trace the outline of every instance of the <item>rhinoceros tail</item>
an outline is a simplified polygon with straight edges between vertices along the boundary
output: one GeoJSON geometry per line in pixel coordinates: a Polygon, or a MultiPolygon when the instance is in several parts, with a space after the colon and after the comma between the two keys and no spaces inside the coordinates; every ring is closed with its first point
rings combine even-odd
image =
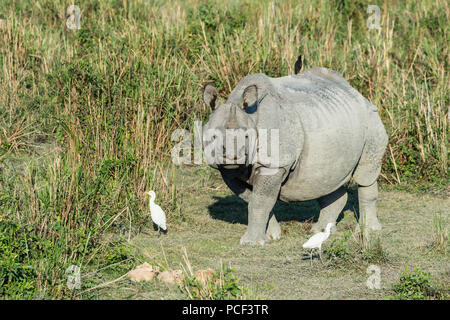
{"type": "Polygon", "coordinates": [[[298,74],[300,71],[302,67],[302,56],[300,55],[297,60],[294,66],[295,72],[294,70],[295,74],[298,74]]]}

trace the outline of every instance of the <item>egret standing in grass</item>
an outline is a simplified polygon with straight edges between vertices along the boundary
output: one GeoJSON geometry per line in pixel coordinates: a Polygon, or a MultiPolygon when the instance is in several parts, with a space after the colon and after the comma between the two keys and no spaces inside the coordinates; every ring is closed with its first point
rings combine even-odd
{"type": "Polygon", "coordinates": [[[318,248],[319,252],[319,256],[322,263],[323,263],[321,256],[321,246],[324,241],[329,237],[331,228],[332,228],[333,224],[334,223],[328,223],[326,227],[325,232],[320,232],[313,235],[308,241],[303,244],[303,248],[306,248],[311,249],[310,256],[310,262],[312,267],[312,262],[313,250],[318,248]]]}
{"type": "Polygon", "coordinates": [[[148,191],[148,193],[147,193],[150,197],[149,203],[151,218],[154,223],[158,226],[158,237],[160,237],[160,229],[166,230],[167,229],[166,224],[166,217],[164,212],[159,205],[155,204],[154,201],[156,197],[156,195],[154,191],[148,191]]]}

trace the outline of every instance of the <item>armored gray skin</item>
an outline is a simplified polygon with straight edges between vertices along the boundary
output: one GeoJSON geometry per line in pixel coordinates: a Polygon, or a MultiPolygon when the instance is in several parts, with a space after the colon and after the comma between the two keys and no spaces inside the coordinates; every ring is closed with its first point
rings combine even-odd
{"type": "Polygon", "coordinates": [[[376,216],[377,182],[381,167],[381,162],[388,140],[386,132],[377,112],[377,108],[352,87],[338,72],[323,67],[305,70],[302,74],[276,78],[270,78],[263,74],[253,74],[242,79],[223,104],[217,105],[217,90],[211,85],[206,86],[203,94],[204,102],[214,110],[203,128],[203,140],[205,145],[219,143],[217,138],[206,136],[207,129],[215,129],[225,133],[225,129],[279,129],[279,160],[276,164],[260,159],[260,137],[248,137],[252,141],[239,150],[223,150],[224,154],[216,154],[210,165],[220,171],[224,181],[233,192],[248,203],[248,228],[239,242],[243,245],[267,244],[269,239],[278,240],[281,235],[281,228],[271,211],[277,199],[288,202],[303,201],[317,199],[321,209],[319,218],[312,228],[312,232],[318,232],[325,228],[328,222],[334,223],[347,202],[347,192],[344,186],[352,177],[358,185],[358,192],[361,222],[369,230],[380,230],[381,226],[376,216]],[[240,164],[224,164],[219,157],[238,160],[240,164]]]}

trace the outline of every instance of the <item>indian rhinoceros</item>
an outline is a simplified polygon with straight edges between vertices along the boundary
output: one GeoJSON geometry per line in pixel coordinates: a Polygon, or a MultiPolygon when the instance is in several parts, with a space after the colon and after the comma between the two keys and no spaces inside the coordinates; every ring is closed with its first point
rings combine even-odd
{"type": "Polygon", "coordinates": [[[217,104],[218,93],[215,87],[209,84],[204,87],[203,100],[213,109],[208,121],[203,127],[203,142],[206,149],[208,145],[211,151],[209,165],[219,170],[224,181],[233,192],[248,203],[248,228],[239,242],[243,245],[267,244],[269,239],[278,240],[281,235],[281,228],[271,211],[277,199],[287,202],[305,201],[317,199],[321,209],[318,221],[312,226],[312,232],[318,232],[331,222],[335,231],[336,219],[345,206],[347,199],[346,183],[352,178],[358,185],[358,196],[360,211],[360,220],[365,217],[363,222],[367,230],[380,230],[381,226],[376,215],[376,203],[378,194],[377,179],[380,173],[382,160],[388,140],[387,134],[377,112],[377,108],[352,87],[338,72],[325,68],[312,68],[298,74],[273,79],[263,74],[252,74],[242,78],[223,104],[217,104]],[[267,156],[262,157],[262,146],[272,145],[268,142],[262,143],[260,132],[276,129],[278,140],[276,161],[267,161],[267,156]],[[245,143],[241,148],[237,143],[227,144],[225,138],[230,131],[248,132],[253,130],[256,134],[245,134],[245,143]]]}

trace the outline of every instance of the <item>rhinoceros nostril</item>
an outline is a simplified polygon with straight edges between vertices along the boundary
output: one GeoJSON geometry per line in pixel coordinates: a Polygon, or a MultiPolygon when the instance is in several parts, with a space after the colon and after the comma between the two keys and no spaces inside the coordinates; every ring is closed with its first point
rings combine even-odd
{"type": "Polygon", "coordinates": [[[232,120],[227,121],[225,125],[225,129],[229,130],[232,129],[236,129],[238,128],[238,124],[236,120],[234,119],[230,119],[232,120]]]}

